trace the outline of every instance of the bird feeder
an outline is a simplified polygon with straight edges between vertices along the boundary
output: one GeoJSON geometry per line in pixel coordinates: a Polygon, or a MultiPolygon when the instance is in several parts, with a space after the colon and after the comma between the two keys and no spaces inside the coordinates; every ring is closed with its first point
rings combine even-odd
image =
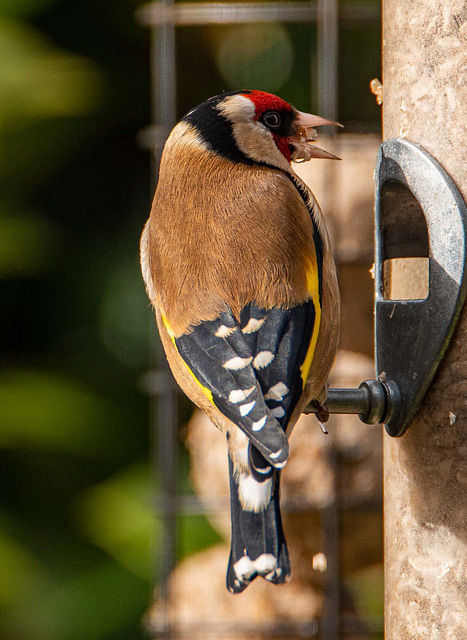
{"type": "MultiPolygon", "coordinates": [[[[375,173],[375,343],[376,379],[363,382],[358,389],[329,389],[327,404],[330,413],[357,413],[362,421],[368,424],[383,423],[388,434],[395,437],[402,436],[410,425],[421,403],[447,348],[465,299],[466,241],[467,208],[460,192],[450,177],[437,161],[421,147],[404,139],[393,138],[383,142],[379,152],[375,173]],[[412,258],[424,258],[427,268],[427,288],[426,295],[411,299],[402,299],[393,294],[387,277],[391,260],[406,260],[412,258]]],[[[317,412],[310,404],[305,412],[317,412]]]]}

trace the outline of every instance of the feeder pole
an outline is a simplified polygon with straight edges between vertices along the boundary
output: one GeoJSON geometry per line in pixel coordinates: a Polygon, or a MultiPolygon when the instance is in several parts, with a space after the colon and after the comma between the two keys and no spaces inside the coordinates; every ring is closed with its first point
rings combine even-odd
{"type": "MultiPolygon", "coordinates": [[[[385,434],[384,454],[385,547],[385,640],[453,640],[467,637],[467,314],[464,308],[451,344],[425,399],[408,432],[401,439],[392,439],[385,434]]],[[[467,13],[464,0],[384,0],[383,5],[383,79],[384,91],[383,122],[384,138],[401,137],[422,145],[446,169],[467,200],[467,13]]]]}

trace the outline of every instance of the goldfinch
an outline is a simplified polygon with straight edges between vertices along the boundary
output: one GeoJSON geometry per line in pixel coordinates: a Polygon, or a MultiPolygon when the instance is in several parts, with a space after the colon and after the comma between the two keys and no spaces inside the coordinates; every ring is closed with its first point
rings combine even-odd
{"type": "Polygon", "coordinates": [[[225,433],[228,445],[231,498],[232,540],[227,576],[228,591],[239,594],[257,575],[277,585],[290,579],[290,563],[282,527],[279,503],[280,474],[289,456],[288,436],[308,401],[325,402],[327,378],[337,349],[340,306],[336,272],[325,221],[314,196],[292,169],[291,161],[336,157],[312,145],[317,125],[336,124],[314,115],[301,113],[281,98],[259,90],[229,92],[213,97],[187,113],[173,129],[164,148],[153,206],[141,238],[141,265],[147,292],[155,312],[160,335],[173,375],[187,396],[225,433]]]}

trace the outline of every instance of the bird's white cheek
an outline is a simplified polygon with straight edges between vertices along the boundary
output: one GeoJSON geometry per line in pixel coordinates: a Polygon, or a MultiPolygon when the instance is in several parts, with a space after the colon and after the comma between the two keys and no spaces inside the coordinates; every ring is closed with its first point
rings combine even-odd
{"type": "Polygon", "coordinates": [[[269,164],[290,172],[290,166],[287,160],[278,149],[270,132],[269,132],[260,122],[240,122],[234,123],[232,128],[235,141],[239,149],[248,157],[257,162],[269,164]]]}
{"type": "Polygon", "coordinates": [[[250,475],[241,473],[238,478],[240,504],[247,511],[259,512],[266,508],[270,501],[272,489],[272,479],[270,478],[262,482],[258,482],[250,475]]]}

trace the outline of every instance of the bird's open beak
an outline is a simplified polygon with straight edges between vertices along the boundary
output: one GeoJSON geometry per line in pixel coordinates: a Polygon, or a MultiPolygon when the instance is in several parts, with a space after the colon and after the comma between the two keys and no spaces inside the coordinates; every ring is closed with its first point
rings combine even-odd
{"type": "Polygon", "coordinates": [[[311,144],[317,139],[317,134],[315,127],[326,125],[343,127],[340,123],[328,120],[319,116],[298,111],[298,118],[296,118],[294,124],[298,126],[297,133],[289,138],[292,149],[291,158],[292,161],[306,161],[312,158],[335,159],[340,161],[340,158],[326,151],[311,144]]]}

